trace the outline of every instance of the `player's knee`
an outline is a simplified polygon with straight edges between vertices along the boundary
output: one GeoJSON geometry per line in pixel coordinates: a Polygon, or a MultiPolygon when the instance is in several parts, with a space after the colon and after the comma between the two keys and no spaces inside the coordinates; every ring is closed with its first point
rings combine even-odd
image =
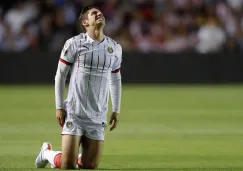
{"type": "Polygon", "coordinates": [[[88,163],[83,163],[83,169],[96,169],[98,167],[98,163],[92,162],[86,162],[88,163]]]}
{"type": "Polygon", "coordinates": [[[71,163],[62,163],[61,165],[61,169],[66,170],[75,169],[75,166],[71,163]]]}
{"type": "Polygon", "coordinates": [[[77,164],[73,161],[68,159],[62,159],[61,164],[61,169],[65,170],[74,169],[75,169],[76,165],[77,164]]]}

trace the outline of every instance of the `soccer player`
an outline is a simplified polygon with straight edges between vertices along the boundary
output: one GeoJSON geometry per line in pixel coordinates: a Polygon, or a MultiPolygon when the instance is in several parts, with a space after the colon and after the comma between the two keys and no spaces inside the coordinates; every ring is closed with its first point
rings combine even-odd
{"type": "MultiPolygon", "coordinates": [[[[104,131],[107,121],[109,91],[112,103],[112,113],[109,122],[111,126],[110,132],[118,125],[118,116],[120,112],[121,90],[121,80],[120,69],[122,58],[122,49],[120,45],[110,38],[104,35],[103,30],[105,23],[105,19],[101,11],[95,6],[92,5],[84,8],[80,15],[80,20],[86,32],[78,35],[67,40],[62,50],[56,74],[55,82],[56,117],[59,124],[63,127],[62,134],[62,153],[59,153],[59,159],[60,166],[55,166],[64,169],[74,169],[77,163],[77,159],[80,143],[82,147],[82,168],[87,169],[95,169],[98,165],[101,157],[103,146],[105,132],[104,131]],[[68,92],[66,108],[64,105],[64,90],[66,77],[70,70],[71,75],[68,92]]],[[[45,150],[50,149],[44,142],[41,151],[36,160],[36,166],[40,168],[45,167],[48,162],[47,157],[43,157],[45,150]]],[[[53,155],[52,158],[58,157],[53,155]]]]}

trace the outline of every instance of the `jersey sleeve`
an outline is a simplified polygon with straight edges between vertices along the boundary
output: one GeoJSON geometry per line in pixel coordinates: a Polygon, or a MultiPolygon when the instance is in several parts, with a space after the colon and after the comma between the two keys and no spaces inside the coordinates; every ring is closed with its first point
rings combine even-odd
{"type": "Polygon", "coordinates": [[[122,60],[122,49],[120,45],[118,43],[115,48],[115,61],[112,67],[112,73],[116,73],[120,71],[121,64],[122,60]]]}
{"type": "Polygon", "coordinates": [[[76,48],[75,47],[74,38],[70,38],[72,39],[67,40],[65,43],[63,48],[61,52],[60,61],[61,62],[67,65],[72,66],[73,63],[75,59],[75,55],[76,51],[75,53],[76,49],[75,51],[76,48]]]}
{"type": "Polygon", "coordinates": [[[59,61],[58,66],[56,73],[55,80],[55,95],[56,109],[64,109],[64,103],[63,105],[64,97],[64,91],[66,78],[71,67],[74,61],[75,57],[75,55],[74,38],[70,38],[72,39],[67,40],[63,47],[59,61]]]}
{"type": "Polygon", "coordinates": [[[121,77],[120,70],[122,59],[122,49],[120,45],[118,44],[116,45],[115,58],[116,61],[115,61],[112,67],[112,73],[114,74],[111,74],[110,87],[109,85],[110,90],[110,94],[112,103],[112,111],[118,113],[120,113],[121,95],[122,88],[121,83],[121,77]]]}

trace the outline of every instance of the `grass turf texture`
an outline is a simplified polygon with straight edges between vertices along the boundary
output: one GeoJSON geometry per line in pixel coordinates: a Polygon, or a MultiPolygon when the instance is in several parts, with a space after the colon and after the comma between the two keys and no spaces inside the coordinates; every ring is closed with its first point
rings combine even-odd
{"type": "MultiPolygon", "coordinates": [[[[107,126],[105,145],[101,162],[98,170],[161,170],[168,171],[172,170],[179,171],[195,171],[200,170],[204,171],[215,170],[243,170],[243,86],[147,86],[135,85],[131,86],[125,85],[123,90],[122,111],[117,129],[110,133],[107,126]]],[[[0,171],[33,171],[42,169],[35,169],[34,161],[39,151],[43,141],[48,141],[52,143],[54,149],[61,149],[61,138],[60,134],[61,130],[55,119],[54,94],[53,86],[0,86],[0,117],[0,171]]],[[[48,164],[46,171],[52,170],[48,164]]]]}

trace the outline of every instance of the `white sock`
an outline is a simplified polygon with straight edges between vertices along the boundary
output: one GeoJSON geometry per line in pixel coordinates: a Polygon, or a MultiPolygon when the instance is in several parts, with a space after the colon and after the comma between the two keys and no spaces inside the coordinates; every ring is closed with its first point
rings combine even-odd
{"type": "Polygon", "coordinates": [[[55,151],[49,150],[45,150],[43,153],[43,158],[44,160],[48,160],[49,162],[52,166],[55,166],[54,161],[54,160],[56,156],[57,155],[63,152],[59,151],[55,151]]]}

